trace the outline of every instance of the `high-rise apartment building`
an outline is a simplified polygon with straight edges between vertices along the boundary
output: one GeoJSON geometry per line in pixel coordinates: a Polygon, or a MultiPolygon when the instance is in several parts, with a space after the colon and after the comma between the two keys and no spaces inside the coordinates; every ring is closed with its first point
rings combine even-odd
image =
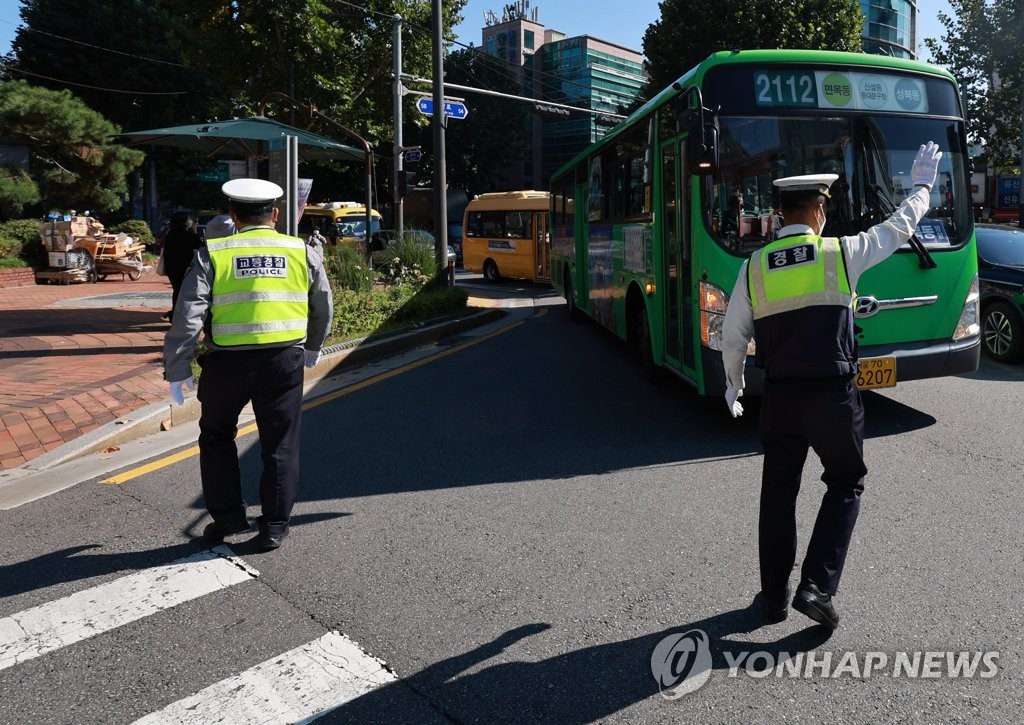
{"type": "Polygon", "coordinates": [[[860,6],[865,18],[865,24],[862,35],[862,44],[865,52],[902,58],[917,59],[917,17],[919,0],[860,0],[860,6]]]}

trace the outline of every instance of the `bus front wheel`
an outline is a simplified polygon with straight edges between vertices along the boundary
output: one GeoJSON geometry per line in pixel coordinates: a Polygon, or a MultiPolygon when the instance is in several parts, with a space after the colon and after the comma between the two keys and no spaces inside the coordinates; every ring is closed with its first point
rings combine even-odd
{"type": "Polygon", "coordinates": [[[496,263],[492,260],[488,259],[484,264],[483,271],[483,275],[488,281],[495,282],[501,278],[496,263]]]}
{"type": "Polygon", "coordinates": [[[641,307],[632,315],[633,329],[632,341],[643,373],[651,382],[659,382],[660,378],[658,368],[654,362],[649,320],[645,307],[641,307]]]}

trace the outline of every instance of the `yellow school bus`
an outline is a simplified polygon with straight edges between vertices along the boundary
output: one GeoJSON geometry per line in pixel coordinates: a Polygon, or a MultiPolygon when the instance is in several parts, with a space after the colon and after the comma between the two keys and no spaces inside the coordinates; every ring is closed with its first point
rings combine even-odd
{"type": "MultiPolygon", "coordinates": [[[[365,250],[366,234],[366,206],[357,202],[328,202],[319,204],[307,204],[298,225],[299,235],[306,240],[315,229],[327,239],[330,246],[341,244],[365,250]]],[[[371,209],[371,233],[378,231],[381,226],[381,213],[375,209],[371,209]]]]}
{"type": "Polygon", "coordinates": [[[526,279],[534,281],[550,281],[547,237],[547,226],[550,195],[544,191],[525,190],[519,191],[487,193],[475,196],[467,205],[463,221],[463,265],[465,270],[482,273],[487,280],[495,281],[503,277],[526,279]]]}

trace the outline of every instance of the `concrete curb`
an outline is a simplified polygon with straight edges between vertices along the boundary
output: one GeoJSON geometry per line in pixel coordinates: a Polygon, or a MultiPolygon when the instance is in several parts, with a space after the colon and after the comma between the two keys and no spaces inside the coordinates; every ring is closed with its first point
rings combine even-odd
{"type": "MultiPolygon", "coordinates": [[[[171,427],[199,419],[200,403],[193,397],[189,397],[183,406],[172,405],[168,402],[152,403],[134,411],[124,418],[103,425],[14,469],[29,472],[44,471],[59,464],[160,432],[165,421],[169,420],[171,427]]],[[[345,369],[355,367],[408,350],[425,345],[476,327],[501,319],[508,313],[501,308],[491,308],[463,317],[432,323],[424,323],[420,328],[375,339],[371,337],[328,348],[318,364],[305,372],[306,385],[345,369]]]]}

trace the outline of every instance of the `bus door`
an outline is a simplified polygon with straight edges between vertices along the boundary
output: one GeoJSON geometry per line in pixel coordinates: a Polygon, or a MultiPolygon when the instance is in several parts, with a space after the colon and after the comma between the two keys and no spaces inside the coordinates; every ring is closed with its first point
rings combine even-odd
{"type": "Polygon", "coordinates": [[[662,145],[661,184],[662,188],[660,218],[661,246],[668,285],[665,320],[666,356],[673,367],[694,373],[693,327],[693,301],[691,272],[692,240],[688,223],[690,208],[689,190],[690,186],[686,163],[686,140],[676,138],[662,145]]]}
{"type": "Polygon", "coordinates": [[[666,309],[663,317],[665,326],[665,356],[672,367],[681,368],[680,318],[679,247],[678,182],[678,161],[676,153],[677,146],[675,142],[668,142],[662,146],[661,181],[661,208],[657,218],[661,220],[657,227],[660,231],[660,245],[667,284],[666,309]]]}
{"type": "Polygon", "coordinates": [[[534,220],[534,232],[535,258],[534,281],[546,281],[550,280],[548,232],[548,212],[538,212],[533,214],[534,220]]]}
{"type": "Polygon", "coordinates": [[[679,231],[679,297],[683,367],[693,378],[696,373],[694,330],[694,314],[695,300],[692,276],[692,255],[693,238],[691,224],[691,201],[692,179],[689,169],[686,138],[678,141],[678,167],[680,183],[678,185],[678,218],[677,223],[679,231]]]}

